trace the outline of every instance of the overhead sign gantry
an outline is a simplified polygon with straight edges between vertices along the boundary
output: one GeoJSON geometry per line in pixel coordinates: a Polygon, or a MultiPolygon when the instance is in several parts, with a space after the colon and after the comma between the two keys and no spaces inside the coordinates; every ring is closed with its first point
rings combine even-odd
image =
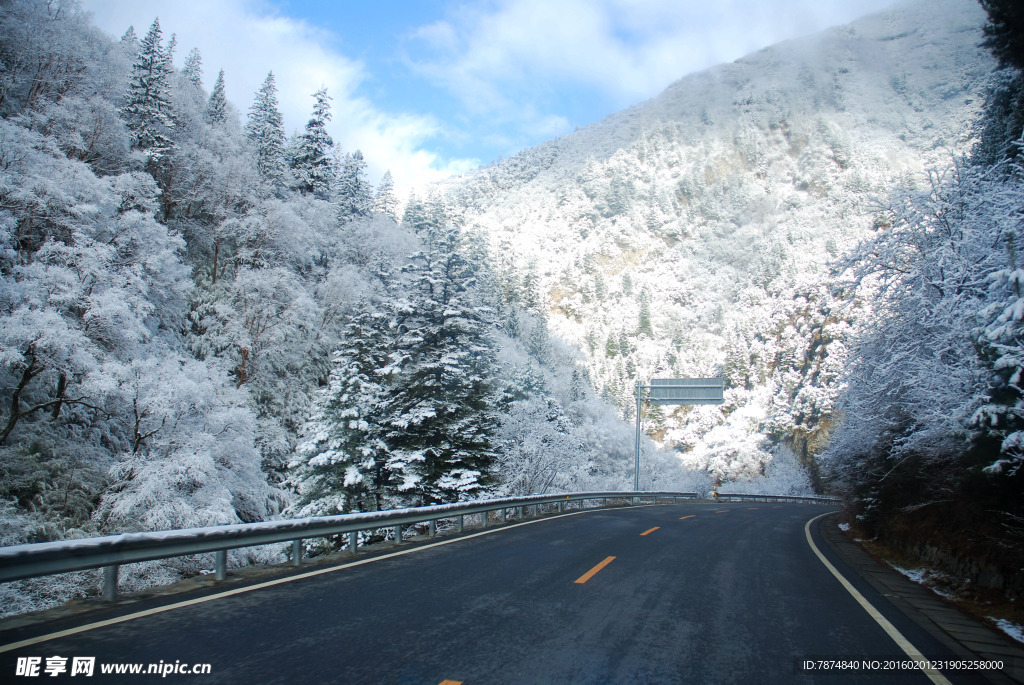
{"type": "Polygon", "coordinates": [[[639,491],[639,471],[641,436],[641,404],[644,400],[643,391],[649,390],[648,402],[653,405],[697,405],[720,404],[724,403],[724,379],[720,377],[703,378],[651,379],[651,385],[644,385],[638,380],[636,384],[636,430],[635,453],[634,491],[639,491]]]}

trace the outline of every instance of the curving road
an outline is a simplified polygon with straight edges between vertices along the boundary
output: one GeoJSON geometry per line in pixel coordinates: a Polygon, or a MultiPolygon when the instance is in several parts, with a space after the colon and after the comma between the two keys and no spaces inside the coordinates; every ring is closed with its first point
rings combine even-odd
{"type": "MultiPolygon", "coordinates": [[[[195,596],[195,603],[64,636],[46,637],[71,622],[4,632],[1,643],[48,638],[0,653],[0,682],[380,683],[786,683],[936,683],[921,671],[798,671],[795,664],[823,658],[907,658],[896,643],[815,554],[805,535],[805,523],[828,510],[812,504],[687,503],[592,511],[494,529],[429,546],[399,548],[403,553],[255,589],[235,588],[230,596],[195,596]],[[103,675],[101,663],[166,664],[210,664],[210,673],[160,676],[103,675]],[[72,657],[96,657],[94,676],[69,676],[72,657]],[[39,676],[16,676],[20,657],[39,658],[39,676]],[[50,656],[66,657],[68,671],[51,678],[43,670],[50,656]]],[[[820,551],[906,639],[930,659],[949,658],[953,655],[858,578],[819,537],[816,523],[809,528],[820,551]]],[[[974,673],[944,673],[951,683],[986,682],[974,673]]],[[[148,607],[143,602],[117,610],[121,615],[148,607]]]]}

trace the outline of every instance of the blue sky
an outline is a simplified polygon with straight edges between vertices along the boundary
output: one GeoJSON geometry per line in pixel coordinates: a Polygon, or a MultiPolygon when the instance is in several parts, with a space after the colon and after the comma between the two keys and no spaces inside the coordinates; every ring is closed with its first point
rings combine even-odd
{"type": "Polygon", "coordinates": [[[850,21],[893,4],[893,0],[491,0],[473,2],[411,0],[81,0],[100,28],[117,37],[131,24],[141,36],[158,15],[165,35],[178,34],[178,65],[193,46],[202,53],[207,89],[223,67],[228,97],[243,115],[269,70],[274,70],[288,134],[305,126],[317,87],[326,86],[333,99],[332,136],[347,150],[362,149],[373,182],[388,168],[402,190],[470,169],[593,122],[653,96],[684,75],[737,58],[771,44],[850,21]]]}

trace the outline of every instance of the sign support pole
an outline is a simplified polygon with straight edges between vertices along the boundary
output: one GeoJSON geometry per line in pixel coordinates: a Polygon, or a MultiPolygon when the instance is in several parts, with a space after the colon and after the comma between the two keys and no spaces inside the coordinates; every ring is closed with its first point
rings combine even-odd
{"type": "Polygon", "coordinates": [[[641,382],[637,379],[635,388],[636,396],[636,426],[635,449],[634,492],[639,492],[640,455],[641,447],[641,399],[642,387],[641,382]]]}
{"type": "Polygon", "coordinates": [[[651,385],[645,385],[638,379],[635,386],[636,412],[635,462],[634,469],[634,492],[640,492],[640,459],[642,427],[642,390],[651,390],[649,401],[653,404],[666,405],[723,404],[724,399],[724,379],[720,376],[711,378],[651,379],[651,385]]]}

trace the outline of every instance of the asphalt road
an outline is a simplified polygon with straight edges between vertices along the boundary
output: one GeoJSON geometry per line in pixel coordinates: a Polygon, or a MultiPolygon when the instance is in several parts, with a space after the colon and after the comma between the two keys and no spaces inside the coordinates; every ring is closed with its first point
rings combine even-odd
{"type": "MultiPolygon", "coordinates": [[[[931,683],[921,671],[799,671],[795,665],[809,659],[907,659],[894,641],[815,556],[805,537],[805,523],[828,509],[806,504],[690,503],[594,511],[540,520],[333,571],[196,603],[0,653],[0,682],[379,683],[743,683],[931,683]],[[210,664],[210,674],[101,675],[101,663],[210,664]],[[73,657],[96,657],[94,676],[46,675],[47,657],[64,657],[69,672],[73,657]],[[39,676],[17,676],[18,657],[40,657],[39,676]]],[[[932,660],[953,656],[860,579],[815,535],[819,549],[910,642],[932,660]]],[[[7,632],[0,637],[5,644],[68,627],[68,623],[7,632]]],[[[944,673],[951,683],[985,682],[970,673],[944,673]]],[[[139,602],[121,614],[147,608],[139,602]]]]}

